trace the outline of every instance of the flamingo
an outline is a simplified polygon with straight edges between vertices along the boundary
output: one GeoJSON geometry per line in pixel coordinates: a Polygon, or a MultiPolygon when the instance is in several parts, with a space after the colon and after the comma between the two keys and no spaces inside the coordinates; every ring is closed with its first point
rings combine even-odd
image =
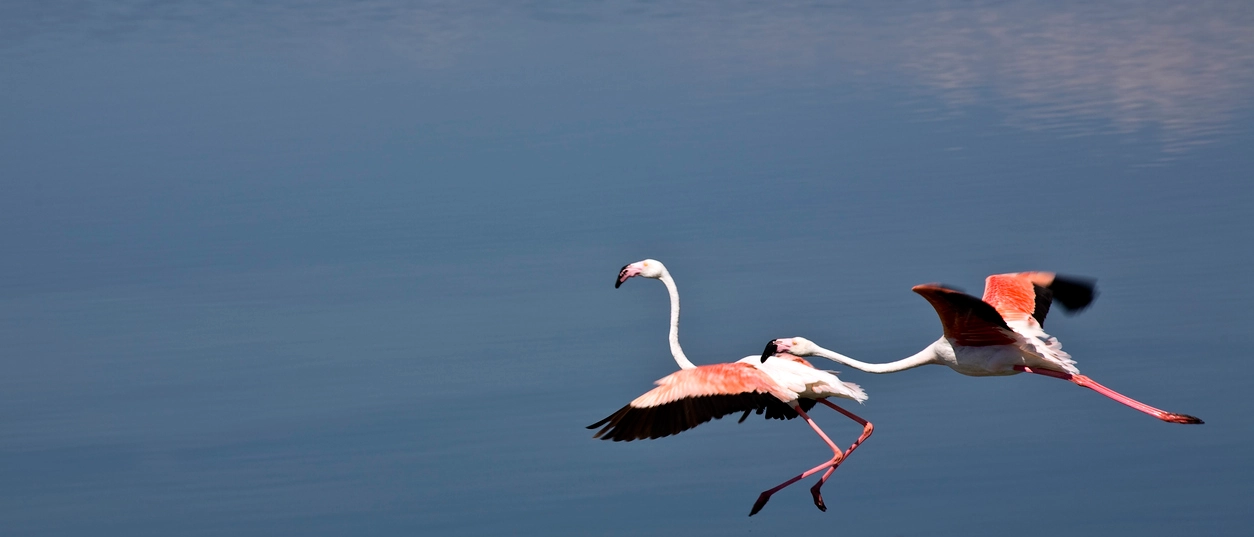
{"type": "Polygon", "coordinates": [[[945,365],[962,374],[972,376],[1006,376],[1025,372],[1066,380],[1099,393],[1120,403],[1164,421],[1182,424],[1203,424],[1202,420],[1193,416],[1163,411],[1125,396],[1082,375],[1056,338],[1044,332],[1043,325],[1052,300],[1057,300],[1067,312],[1079,311],[1090,304],[1095,295],[1094,282],[1086,279],[1060,276],[1046,272],[1022,272],[992,275],[987,278],[983,300],[938,284],[917,285],[911,289],[926,298],[937,311],[943,326],[943,337],[915,355],[889,363],[874,364],[862,362],[821,347],[802,337],[773,340],[768,343],[761,359],[780,353],[802,356],[821,356],[868,373],[892,373],[930,364],[945,365]]]}
{"type": "Polygon", "coordinates": [[[670,294],[671,315],[669,338],[672,355],[682,369],[655,382],[657,386],[588,428],[600,430],[593,436],[604,440],[623,441],[659,438],[679,433],[714,419],[740,412],[742,423],[752,411],[771,419],[792,419],[800,415],[834,453],[831,459],[762,493],[753,506],[750,517],[759,512],[774,493],[808,476],[827,470],[810,491],[817,508],[827,511],[820,492],[821,487],[844,459],[872,434],[873,424],[825,399],[831,397],[851,399],[860,403],[868,397],[857,384],[843,382],[832,373],[819,370],[800,357],[788,356],[768,362],[755,355],[746,357],[736,362],[697,366],[686,357],[678,340],[679,300],[676,286],[665,266],[659,261],[648,259],[622,267],[615,283],[615,289],[631,277],[638,276],[661,280],[670,294]],[[846,451],[842,451],[805,412],[818,402],[848,417],[863,426],[863,433],[846,451]]]}

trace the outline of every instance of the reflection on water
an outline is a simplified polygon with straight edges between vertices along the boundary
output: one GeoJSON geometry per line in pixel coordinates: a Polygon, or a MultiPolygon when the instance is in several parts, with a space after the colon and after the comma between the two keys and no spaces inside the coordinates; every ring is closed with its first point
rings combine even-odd
{"type": "Polygon", "coordinates": [[[628,39],[658,40],[689,61],[694,72],[727,76],[765,75],[874,85],[877,78],[903,76],[946,103],[948,114],[991,103],[1011,126],[1066,134],[1149,133],[1170,154],[1215,140],[1239,114],[1248,111],[1254,86],[1254,15],[1245,2],[1157,2],[1057,3],[1023,2],[865,7],[806,3],[640,3],[622,6],[559,2],[471,7],[455,2],[424,2],[404,6],[391,1],[258,3],[241,1],[209,6],[188,2],[13,2],[0,9],[0,43],[13,47],[52,37],[109,41],[154,40],[192,47],[232,47],[244,40],[289,49],[304,60],[348,67],[356,54],[375,52],[408,58],[414,68],[444,68],[479,61],[501,42],[491,37],[506,21],[628,28],[628,39]]]}
{"type": "Polygon", "coordinates": [[[809,4],[790,8],[773,7],[707,19],[690,12],[693,20],[671,21],[667,32],[687,49],[700,51],[699,59],[717,59],[725,69],[795,71],[794,76],[847,78],[866,73],[904,76],[921,91],[938,94],[954,113],[976,105],[994,105],[1010,124],[1027,129],[1050,130],[1065,134],[1130,133],[1146,131],[1159,139],[1164,151],[1177,152],[1215,139],[1238,114],[1249,110],[1254,89],[1254,12],[1243,2],[1174,3],[1053,3],[1017,1],[975,4],[952,3],[941,8],[927,5],[861,10],[849,6],[818,10],[809,4]]]}
{"type": "Polygon", "coordinates": [[[974,105],[992,96],[1002,101],[1007,120],[1020,127],[1080,134],[1114,131],[1122,134],[1152,129],[1160,137],[1165,151],[1178,152],[1222,134],[1236,114],[1248,110],[1254,86],[1254,12],[1238,3],[1185,5],[1104,4],[1100,7],[1052,8],[1045,4],[1015,2],[987,8],[945,11],[911,17],[909,35],[903,38],[904,66],[955,106],[974,105]]]}

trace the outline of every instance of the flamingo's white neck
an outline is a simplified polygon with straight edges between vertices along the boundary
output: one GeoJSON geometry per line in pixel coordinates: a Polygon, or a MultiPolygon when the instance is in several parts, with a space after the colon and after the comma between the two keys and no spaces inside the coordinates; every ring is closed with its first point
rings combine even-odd
{"type": "Polygon", "coordinates": [[[676,285],[669,273],[665,271],[660,278],[659,278],[666,287],[668,291],[670,300],[670,320],[669,343],[672,354],[681,369],[693,369],[697,367],[685,355],[679,342],[678,333],[678,328],[680,309],[679,298],[676,285]]]}
{"type": "Polygon", "coordinates": [[[868,373],[892,373],[930,364],[944,363],[933,344],[918,353],[909,357],[889,363],[875,364],[862,362],[827,349],[815,345],[814,355],[820,356],[868,373]]]}

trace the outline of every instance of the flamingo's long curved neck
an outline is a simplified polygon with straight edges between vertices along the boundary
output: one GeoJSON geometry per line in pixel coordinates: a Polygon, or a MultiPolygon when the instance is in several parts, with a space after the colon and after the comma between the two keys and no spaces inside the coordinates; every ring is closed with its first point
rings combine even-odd
{"type": "Polygon", "coordinates": [[[670,300],[670,321],[669,342],[671,351],[675,360],[681,369],[693,369],[697,367],[685,355],[679,342],[678,333],[678,328],[680,309],[678,291],[675,283],[668,272],[664,272],[660,278],[659,278],[666,287],[668,291],[670,300]]]}
{"type": "Polygon", "coordinates": [[[892,362],[879,364],[868,363],[859,361],[821,347],[816,347],[815,355],[823,357],[859,370],[870,373],[892,373],[930,364],[940,363],[940,358],[933,345],[929,345],[928,347],[916,354],[906,358],[892,362]]]}

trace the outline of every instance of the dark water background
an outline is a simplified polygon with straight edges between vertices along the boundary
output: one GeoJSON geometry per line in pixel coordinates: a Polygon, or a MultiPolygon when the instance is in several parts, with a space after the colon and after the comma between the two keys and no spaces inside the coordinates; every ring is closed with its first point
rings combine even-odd
{"type": "MultiPolygon", "coordinates": [[[[1249,344],[1254,234],[1254,10],[1248,2],[954,3],[669,2],[665,3],[257,2],[11,1],[0,3],[0,521],[4,535],[777,535],[785,531],[853,535],[1248,535],[1254,520],[1254,427],[1249,344]],[[886,361],[913,353],[939,335],[935,313],[909,286],[938,280],[979,293],[986,273],[1048,269],[1097,277],[1102,294],[1090,311],[1049,323],[1086,374],[1151,405],[1204,417],[1201,428],[1164,424],[1068,384],[1044,378],[968,378],[939,367],[880,377],[845,371],[872,396],[858,412],[877,424],[876,433],[825,487],[829,513],[814,510],[804,485],[785,490],[756,518],[745,517],[758,492],[824,459],[826,448],[800,423],[722,420],[665,440],[624,444],[593,441],[585,429],[676,368],[666,349],[666,293],[654,280],[610,286],[618,267],[649,256],[668,263],[684,299],[683,343],[698,364],[758,353],[768,338],[802,335],[866,361],[886,361]]],[[[853,422],[822,411],[815,418],[842,444],[857,436],[853,422]]]]}

